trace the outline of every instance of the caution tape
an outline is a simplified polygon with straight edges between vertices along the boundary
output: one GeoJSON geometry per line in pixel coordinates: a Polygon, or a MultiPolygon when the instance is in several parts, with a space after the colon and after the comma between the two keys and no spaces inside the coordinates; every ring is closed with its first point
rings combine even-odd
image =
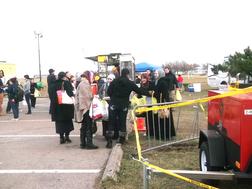
{"type": "Polygon", "coordinates": [[[158,106],[158,104],[153,104],[153,107],[136,107],[135,112],[137,113],[141,113],[151,111],[157,111],[162,109],[171,108],[186,106],[199,103],[203,103],[208,102],[208,101],[222,98],[232,96],[239,95],[243,94],[252,93],[252,87],[247,87],[249,88],[241,89],[237,89],[233,91],[225,92],[224,93],[209,97],[202,98],[193,100],[185,101],[186,102],[181,102],[165,105],[158,106]]]}
{"type": "Polygon", "coordinates": [[[204,109],[202,105],[202,103],[207,102],[211,100],[220,99],[226,97],[244,94],[248,93],[252,93],[252,87],[250,87],[244,89],[226,92],[225,93],[209,97],[202,98],[200,99],[192,100],[184,102],[180,102],[176,104],[171,104],[167,105],[157,106],[159,104],[153,104],[153,107],[136,107],[135,111],[132,111],[132,117],[134,121],[134,128],[135,132],[137,149],[138,153],[138,161],[147,166],[158,171],[174,177],[187,182],[198,186],[203,188],[212,189],[216,189],[218,188],[203,183],[198,181],[193,180],[183,176],[177,174],[165,169],[159,167],[149,163],[145,161],[143,161],[142,153],[137,126],[135,113],[141,113],[149,111],[155,111],[167,108],[172,108],[185,106],[193,104],[199,104],[201,109],[204,111],[204,109]]]}
{"type": "Polygon", "coordinates": [[[149,167],[158,171],[174,177],[178,179],[183,180],[187,182],[203,188],[212,189],[218,189],[218,188],[208,185],[198,181],[194,180],[188,178],[172,172],[172,171],[164,169],[154,165],[147,162],[142,161],[143,164],[149,167]]]}
{"type": "Polygon", "coordinates": [[[147,162],[143,160],[141,149],[140,141],[139,139],[139,135],[137,127],[136,118],[134,113],[132,110],[132,117],[134,120],[134,126],[136,141],[138,156],[138,161],[147,166],[158,171],[174,177],[187,182],[198,186],[203,188],[212,189],[218,189],[218,188],[202,183],[198,181],[193,180],[183,176],[177,174],[172,172],[172,171],[167,170],[154,165],[147,162]]]}

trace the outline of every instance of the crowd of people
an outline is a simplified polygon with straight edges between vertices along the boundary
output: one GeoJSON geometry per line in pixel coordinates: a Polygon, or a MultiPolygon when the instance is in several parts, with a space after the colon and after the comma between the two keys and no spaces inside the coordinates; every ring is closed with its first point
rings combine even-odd
{"type": "Polygon", "coordinates": [[[6,81],[5,75],[3,70],[0,70],[0,115],[4,115],[6,111],[6,113],[10,113],[12,110],[13,116],[13,120],[18,120],[19,118],[19,102],[23,100],[24,99],[27,105],[27,110],[26,114],[32,114],[32,108],[35,108],[36,102],[36,97],[35,93],[38,87],[33,78],[30,78],[29,75],[24,75],[24,82],[22,86],[19,83],[15,75],[6,81]],[[4,113],[3,106],[4,93],[7,93],[8,99],[6,106],[6,110],[4,113]]]}
{"type": "MultiPolygon", "coordinates": [[[[171,72],[170,68],[166,66],[163,70],[149,71],[142,73],[134,82],[129,79],[129,71],[126,67],[120,71],[116,68],[109,74],[107,78],[102,79],[90,71],[85,71],[78,77],[73,76],[70,72],[60,72],[55,76],[55,69],[49,69],[49,74],[47,78],[48,95],[50,100],[49,113],[53,122],[55,122],[56,133],[59,134],[60,144],[71,143],[70,133],[74,128],[73,120],[81,124],[80,133],[80,148],[87,149],[97,149],[98,147],[93,142],[93,135],[92,128],[95,122],[89,115],[90,108],[94,95],[92,92],[92,84],[96,83],[98,87],[98,92],[99,98],[104,99],[108,102],[109,106],[108,110],[109,114],[108,120],[102,120],[103,130],[103,134],[107,141],[106,148],[112,148],[113,143],[113,139],[117,139],[117,143],[124,144],[127,132],[126,121],[130,103],[130,96],[131,92],[135,92],[140,97],[145,95],[148,99],[152,96],[156,97],[158,103],[163,102],[169,102],[174,101],[175,90],[179,89],[183,80],[179,79],[171,72]],[[73,103],[67,104],[60,104],[57,91],[64,90],[67,95],[73,99],[73,103]]],[[[10,112],[10,106],[16,121],[19,117],[19,100],[17,99],[19,84],[15,76],[6,82],[4,80],[4,73],[0,69],[0,113],[3,112],[2,108],[4,88],[6,89],[8,96],[7,112],[10,112]]],[[[36,84],[33,79],[28,75],[24,75],[24,84],[23,86],[24,96],[27,106],[27,114],[32,114],[32,108],[35,108],[36,100],[34,93],[36,89],[36,84]]],[[[152,125],[151,129],[147,131],[152,137],[154,133],[161,133],[159,137],[168,139],[176,135],[173,123],[172,111],[169,112],[170,116],[161,120],[159,129],[168,128],[166,132],[160,131],[156,131],[157,127],[152,125]]],[[[147,122],[156,125],[158,117],[154,116],[147,116],[149,120],[147,122]]]]}

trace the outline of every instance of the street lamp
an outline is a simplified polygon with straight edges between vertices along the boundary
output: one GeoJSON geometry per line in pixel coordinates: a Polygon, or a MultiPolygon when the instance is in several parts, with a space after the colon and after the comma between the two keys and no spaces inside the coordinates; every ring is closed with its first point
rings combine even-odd
{"type": "Polygon", "coordinates": [[[42,79],[41,78],[41,70],[40,55],[40,43],[39,39],[43,37],[44,36],[40,33],[36,33],[38,32],[34,31],[35,36],[38,40],[38,54],[39,68],[39,73],[40,83],[42,79]]]}

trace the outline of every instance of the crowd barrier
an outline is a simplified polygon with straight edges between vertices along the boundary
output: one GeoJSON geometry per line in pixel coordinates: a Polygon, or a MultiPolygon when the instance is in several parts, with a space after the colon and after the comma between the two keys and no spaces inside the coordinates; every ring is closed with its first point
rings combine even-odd
{"type": "MultiPolygon", "coordinates": [[[[136,106],[131,113],[132,118],[134,122],[134,127],[137,149],[137,156],[133,159],[143,164],[143,185],[144,189],[149,187],[148,180],[150,173],[154,170],[203,188],[213,189],[217,188],[202,182],[185,177],[175,173],[172,171],[158,166],[155,161],[151,162],[148,158],[148,153],[154,151],[158,154],[158,150],[177,144],[183,143],[197,139],[198,139],[199,131],[202,127],[207,127],[207,120],[205,119],[204,123],[200,123],[200,116],[206,117],[205,109],[202,104],[211,100],[248,93],[252,93],[252,89],[250,86],[249,88],[241,89],[225,92],[219,95],[199,99],[180,102],[161,103],[136,106]],[[168,118],[160,118],[160,112],[164,112],[165,109],[170,111],[168,118]],[[173,128],[176,133],[176,137],[172,135],[173,128]],[[143,124],[146,127],[143,129],[143,124]]],[[[168,160],[166,164],[169,164],[168,160]]]]}

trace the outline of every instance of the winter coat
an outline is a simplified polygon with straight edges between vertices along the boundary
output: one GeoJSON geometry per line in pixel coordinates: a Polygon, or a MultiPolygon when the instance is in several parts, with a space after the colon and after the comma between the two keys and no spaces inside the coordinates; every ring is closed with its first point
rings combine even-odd
{"type": "Polygon", "coordinates": [[[155,92],[154,96],[156,97],[158,103],[163,102],[167,102],[171,101],[169,99],[169,95],[170,87],[169,85],[171,82],[169,77],[161,77],[158,81],[155,89],[155,92]]]}
{"type": "Polygon", "coordinates": [[[10,100],[14,99],[15,101],[17,99],[18,87],[18,83],[16,82],[17,83],[9,84],[8,87],[7,91],[8,95],[8,99],[10,100]]]}
{"type": "Polygon", "coordinates": [[[23,87],[24,93],[25,95],[29,93],[30,93],[31,84],[30,80],[26,80],[23,87]]]}
{"type": "Polygon", "coordinates": [[[61,80],[56,80],[55,84],[52,89],[52,97],[51,101],[52,105],[52,121],[59,121],[72,120],[74,116],[74,104],[58,104],[57,91],[62,89],[62,82],[64,82],[63,87],[64,85],[64,89],[68,95],[68,96],[72,97],[74,96],[71,83],[67,80],[63,80],[59,79],[61,80]]]}
{"type": "Polygon", "coordinates": [[[110,103],[111,105],[115,105],[122,108],[128,107],[129,103],[129,97],[131,92],[133,91],[139,94],[147,96],[150,96],[147,90],[143,89],[140,89],[134,82],[130,80],[126,77],[122,77],[122,76],[112,81],[108,88],[108,90],[107,92],[110,97],[110,103]]]}
{"type": "Polygon", "coordinates": [[[54,85],[56,80],[56,76],[53,74],[51,74],[47,76],[47,80],[48,90],[49,97],[51,98],[53,91],[55,86],[54,85]]]}
{"type": "Polygon", "coordinates": [[[87,79],[83,78],[81,82],[79,84],[76,91],[75,100],[75,121],[81,123],[83,119],[83,115],[89,110],[93,97],[92,90],[91,91],[91,86],[87,79]]]}
{"type": "Polygon", "coordinates": [[[168,87],[169,91],[174,90],[175,90],[175,86],[174,88],[175,85],[177,89],[178,88],[178,84],[176,76],[171,72],[170,72],[164,76],[166,77],[166,78],[168,82],[168,87]]]}

